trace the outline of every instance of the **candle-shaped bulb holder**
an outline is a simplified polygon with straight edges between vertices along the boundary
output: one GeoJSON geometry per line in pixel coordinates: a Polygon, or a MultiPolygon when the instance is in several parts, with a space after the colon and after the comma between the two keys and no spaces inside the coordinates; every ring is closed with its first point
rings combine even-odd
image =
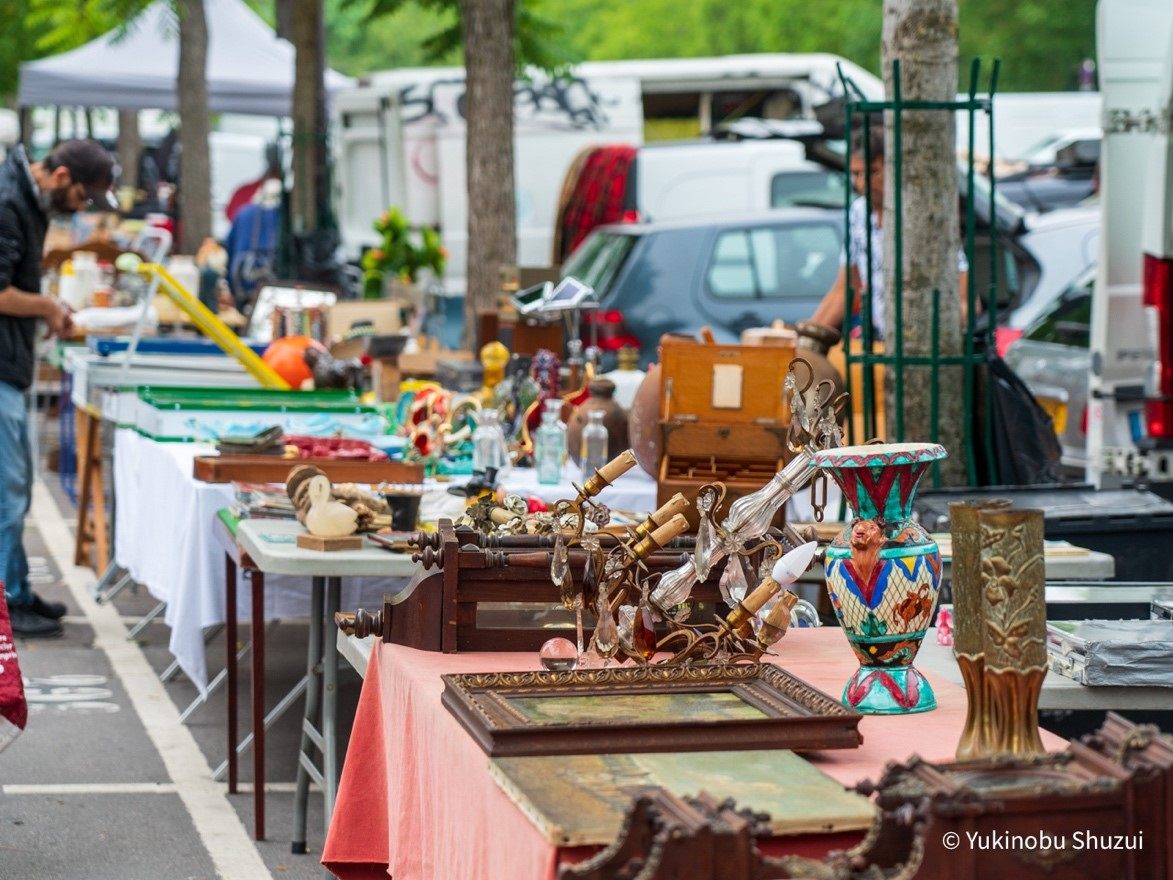
{"type": "Polygon", "coordinates": [[[734,606],[733,610],[721,621],[722,625],[741,638],[747,638],[752,635],[752,621],[762,607],[782,589],[782,585],[772,577],[766,577],[752,592],[734,606]]]}
{"type": "Polygon", "coordinates": [[[786,589],[777,600],[758,618],[757,637],[757,643],[763,650],[767,649],[782,638],[790,624],[792,611],[799,601],[799,596],[786,589]]]}
{"type": "Polygon", "coordinates": [[[631,552],[635,559],[642,560],[688,530],[688,523],[685,515],[677,513],[668,522],[655,528],[649,535],[636,543],[631,552]]]}
{"type": "Polygon", "coordinates": [[[677,493],[656,511],[632,529],[637,540],[646,538],[658,527],[666,524],[678,514],[682,514],[690,505],[688,500],[682,493],[677,493]]]}
{"type": "Polygon", "coordinates": [[[594,497],[625,473],[633,468],[637,462],[633,451],[628,449],[601,467],[597,471],[584,481],[579,498],[580,502],[594,497]]]}

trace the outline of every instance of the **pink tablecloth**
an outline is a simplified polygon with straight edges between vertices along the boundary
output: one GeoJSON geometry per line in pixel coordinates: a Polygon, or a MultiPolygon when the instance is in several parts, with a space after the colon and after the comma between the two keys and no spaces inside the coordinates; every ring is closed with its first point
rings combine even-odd
{"type": "MultiPolygon", "coordinates": [[[[331,827],[324,848],[323,863],[342,880],[361,878],[493,880],[504,878],[547,880],[555,875],[560,854],[496,785],[488,773],[488,758],[440,703],[443,673],[539,669],[536,653],[441,654],[382,644],[373,651],[357,711],[331,827]]],[[[860,726],[864,741],[862,747],[807,756],[824,772],[847,785],[879,776],[885,763],[918,754],[927,760],[951,761],[967,710],[963,689],[930,674],[939,709],[920,715],[864,718],[860,726]]],[[[838,628],[792,630],[781,644],[779,663],[796,675],[836,697],[856,663],[838,628]]],[[[1065,741],[1043,732],[1044,745],[1053,750],[1063,749],[1065,741]]]]}

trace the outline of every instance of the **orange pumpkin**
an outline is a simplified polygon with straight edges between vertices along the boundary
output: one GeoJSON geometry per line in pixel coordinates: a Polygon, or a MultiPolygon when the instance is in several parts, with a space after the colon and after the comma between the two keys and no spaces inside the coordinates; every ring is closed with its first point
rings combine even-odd
{"type": "Polygon", "coordinates": [[[262,356],[264,361],[295,390],[300,388],[305,381],[312,378],[312,372],[305,360],[305,352],[312,347],[326,354],[327,350],[320,342],[306,336],[290,336],[278,339],[271,343],[262,356]]]}

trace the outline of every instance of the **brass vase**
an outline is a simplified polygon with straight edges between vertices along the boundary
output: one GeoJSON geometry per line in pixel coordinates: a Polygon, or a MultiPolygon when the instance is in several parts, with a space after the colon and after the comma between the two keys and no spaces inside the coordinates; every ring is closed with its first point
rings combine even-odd
{"type": "Polygon", "coordinates": [[[967,697],[967,715],[956,753],[957,760],[975,759],[989,754],[992,735],[989,716],[985,708],[982,592],[984,587],[981,571],[979,524],[978,517],[983,510],[998,510],[1008,508],[1011,501],[1004,499],[983,499],[950,503],[950,525],[952,544],[951,579],[953,606],[953,650],[962,676],[967,697]]]}

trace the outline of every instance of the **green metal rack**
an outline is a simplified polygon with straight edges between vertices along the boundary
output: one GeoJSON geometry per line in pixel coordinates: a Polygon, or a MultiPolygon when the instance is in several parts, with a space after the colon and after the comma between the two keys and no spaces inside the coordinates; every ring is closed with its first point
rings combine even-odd
{"type": "MultiPolygon", "coordinates": [[[[843,336],[846,367],[846,390],[854,397],[853,366],[861,366],[863,426],[867,438],[877,434],[877,400],[874,368],[882,365],[891,370],[894,410],[891,426],[895,443],[905,441],[904,418],[905,371],[909,368],[927,368],[931,371],[930,400],[931,442],[938,442],[940,431],[940,367],[961,366],[963,375],[963,438],[968,484],[978,485],[976,444],[981,441],[987,465],[986,481],[997,481],[992,435],[992,395],[984,395],[985,416],[979,429],[975,415],[979,371],[985,366],[988,352],[993,350],[997,315],[998,257],[994,174],[990,174],[989,201],[991,232],[989,289],[987,298],[988,320],[979,338],[976,323],[975,237],[975,121],[979,113],[987,114],[991,163],[994,155],[993,103],[1001,62],[993,60],[986,94],[978,95],[981,66],[980,59],[972,59],[967,97],[952,101],[908,101],[902,97],[900,60],[892,61],[892,99],[884,101],[869,101],[856,83],[839,68],[839,76],[845,92],[846,136],[849,152],[856,118],[862,118],[865,173],[865,204],[868,218],[872,217],[870,130],[876,116],[892,113],[894,151],[888,166],[894,175],[894,206],[895,312],[890,327],[892,353],[875,353],[870,296],[861,297],[862,346],[858,354],[851,351],[850,334],[855,292],[848,271],[843,336]],[[965,249],[971,269],[967,278],[967,315],[962,355],[940,354],[940,290],[933,290],[929,355],[905,355],[903,332],[903,113],[908,111],[967,112],[968,119],[967,199],[965,213],[965,249]]],[[[870,233],[867,237],[865,258],[869,282],[875,257],[870,233]]],[[[856,437],[854,419],[849,420],[849,440],[853,443],[868,439],[856,437]]],[[[933,486],[940,486],[939,465],[933,464],[933,486]]],[[[849,192],[852,186],[849,162],[844,171],[849,192]]],[[[845,207],[845,225],[848,221],[850,202],[845,207]]]]}

